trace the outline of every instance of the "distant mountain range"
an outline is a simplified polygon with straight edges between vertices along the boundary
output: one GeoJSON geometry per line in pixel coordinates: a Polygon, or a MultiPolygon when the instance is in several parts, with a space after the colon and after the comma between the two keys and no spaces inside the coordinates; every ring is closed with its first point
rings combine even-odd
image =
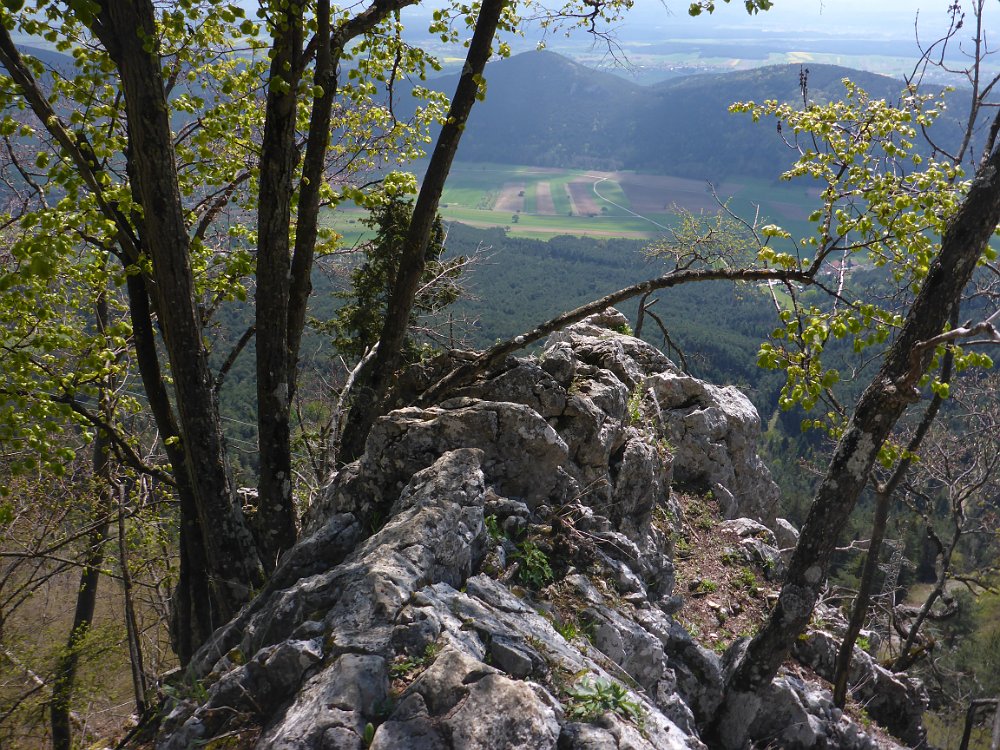
{"type": "MultiPolygon", "coordinates": [[[[491,64],[486,69],[487,98],[475,106],[457,156],[460,160],[568,168],[638,171],[720,181],[728,176],[749,176],[773,179],[790,164],[793,156],[776,135],[773,123],[753,123],[748,116],[729,114],[728,107],[735,101],[774,99],[791,102],[800,101],[799,70],[808,70],[808,95],[811,100],[828,101],[845,95],[841,80],[848,77],[875,97],[898,100],[904,83],[889,77],[844,67],[820,64],[770,66],[723,74],[707,74],[673,78],[648,86],[584,66],[552,51],[529,51],[491,64]]],[[[48,66],[68,74],[74,65],[71,57],[53,51],[25,46],[24,50],[48,66]]],[[[935,138],[944,145],[955,141],[960,133],[957,118],[946,113],[935,127],[935,138]]],[[[426,84],[451,96],[457,82],[457,74],[436,78],[426,84]]],[[[967,95],[955,92],[951,109],[959,115],[967,111],[967,95]]],[[[415,104],[405,95],[395,109],[404,116],[415,104]]]]}
{"type": "MultiPolygon", "coordinates": [[[[589,169],[626,169],[717,180],[732,175],[773,178],[792,161],[788,150],[776,135],[773,123],[752,123],[748,116],[730,114],[727,107],[735,101],[774,99],[792,102],[801,100],[799,65],[780,65],[724,74],[708,74],[672,79],[645,87],[612,74],[593,70],[550,51],[531,51],[489,65],[485,75],[488,87],[486,100],[474,108],[458,154],[461,160],[589,169]]],[[[850,78],[875,97],[895,101],[903,89],[903,82],[879,75],[832,65],[808,64],[800,69],[808,69],[808,95],[811,100],[826,101],[844,97],[843,78],[850,78]]],[[[449,94],[453,92],[457,75],[432,80],[430,86],[449,94]]],[[[936,126],[944,141],[958,131],[952,121],[936,126]]]]}

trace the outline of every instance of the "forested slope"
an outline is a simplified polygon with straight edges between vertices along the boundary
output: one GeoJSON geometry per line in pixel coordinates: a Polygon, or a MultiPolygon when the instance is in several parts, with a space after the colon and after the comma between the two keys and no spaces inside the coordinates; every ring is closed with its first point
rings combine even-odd
{"type": "MultiPolygon", "coordinates": [[[[535,51],[491,64],[488,71],[488,97],[471,115],[461,156],[463,160],[588,169],[626,169],[718,181],[734,175],[776,179],[790,161],[789,152],[781,140],[746,117],[730,115],[727,108],[736,101],[801,101],[800,73],[805,73],[808,99],[822,102],[844,98],[841,80],[848,77],[873,97],[897,101],[905,87],[902,81],[858,70],[822,64],[768,66],[753,70],[675,78],[650,86],[640,86],[620,76],[595,71],[550,51],[535,51]]],[[[953,142],[960,134],[955,120],[945,116],[935,127],[940,141],[953,142]]],[[[448,92],[455,82],[448,76],[431,81],[430,86],[448,92]]],[[[956,114],[967,111],[960,92],[952,94],[956,114]]]]}

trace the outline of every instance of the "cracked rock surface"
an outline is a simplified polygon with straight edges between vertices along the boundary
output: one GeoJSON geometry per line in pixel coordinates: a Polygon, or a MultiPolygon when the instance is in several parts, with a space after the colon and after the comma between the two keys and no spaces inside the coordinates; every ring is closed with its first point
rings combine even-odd
{"type": "MultiPolygon", "coordinates": [[[[504,366],[431,408],[402,407],[377,420],[361,459],[340,471],[304,518],[302,541],[285,555],[265,589],[196,654],[186,673],[186,684],[199,686],[170,698],[155,744],[162,750],[178,750],[236,738],[245,746],[286,750],[558,748],[562,750],[693,750],[703,747],[698,728],[710,720],[722,697],[723,667],[718,656],[697,644],[675,618],[673,542],[682,514],[671,482],[700,485],[724,499],[734,535],[751,555],[766,555],[777,571],[781,564],[774,533],[777,489],[754,450],[760,421],[749,400],[735,388],[720,388],[683,375],[650,344],[620,333],[625,318],[612,309],[552,336],[539,358],[511,358],[504,366]]],[[[786,737],[790,747],[872,748],[871,739],[811,689],[787,676],[774,686],[774,715],[802,726],[786,737]]],[[[776,727],[759,717],[756,740],[775,736],[776,727]]]]}

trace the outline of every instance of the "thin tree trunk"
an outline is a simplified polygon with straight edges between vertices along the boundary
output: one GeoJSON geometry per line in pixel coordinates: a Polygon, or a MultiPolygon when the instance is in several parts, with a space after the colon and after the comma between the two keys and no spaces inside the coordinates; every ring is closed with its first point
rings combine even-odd
{"type": "Polygon", "coordinates": [[[1000,700],[997,700],[994,706],[994,716],[992,725],[990,750],[1000,750],[1000,700]]]}
{"type": "Polygon", "coordinates": [[[291,486],[290,409],[291,381],[288,323],[290,284],[290,230],[294,172],[298,157],[295,141],[298,91],[302,68],[303,22],[302,6],[290,3],[282,6],[275,23],[260,165],[260,186],[258,204],[258,230],[256,305],[257,398],[259,465],[257,510],[252,522],[261,560],[266,571],[272,571],[281,552],[294,544],[296,535],[291,486]]]}
{"type": "Polygon", "coordinates": [[[779,598],[765,626],[750,643],[727,682],[725,698],[707,735],[722,748],[742,747],[748,726],[760,707],[759,691],[770,683],[808,621],[828,571],[830,557],[837,538],[864,487],[880,447],[907,406],[920,395],[915,386],[933,354],[932,347],[919,346],[940,333],[954,312],[983,252],[1000,220],[1000,149],[996,149],[981,165],[965,199],[944,233],[940,251],[906,317],[900,333],[886,353],[881,369],[859,399],[818,490],[791,560],[779,598]]]}
{"type": "MultiPolygon", "coordinates": [[[[346,43],[376,26],[398,8],[412,4],[414,0],[396,0],[375,4],[333,29],[329,0],[320,0],[316,6],[316,58],[313,79],[322,92],[313,99],[298,196],[294,245],[289,259],[289,233],[291,168],[294,164],[294,117],[283,119],[285,110],[295,104],[294,85],[289,95],[268,94],[268,122],[276,124],[270,140],[266,126],[262,162],[259,233],[257,311],[258,386],[261,471],[258,488],[258,520],[255,525],[258,544],[263,540],[265,565],[271,568],[279,555],[295,541],[294,508],[291,493],[291,467],[290,436],[291,405],[296,389],[296,373],[309,296],[318,229],[321,191],[324,181],[333,111],[338,85],[336,67],[346,43]],[[264,182],[264,164],[277,163],[273,182],[264,182]],[[261,257],[267,263],[262,274],[261,257]]],[[[289,20],[289,32],[275,41],[276,59],[287,57],[291,71],[301,71],[301,18],[293,15],[289,20]]],[[[272,78],[279,74],[283,67],[272,66],[272,78]]]]}
{"type": "Polygon", "coordinates": [[[201,323],[196,306],[188,236],[181,204],[162,77],[157,53],[146,46],[157,38],[154,9],[150,1],[103,0],[100,15],[93,19],[93,30],[116,63],[120,76],[126,108],[131,153],[146,231],[145,244],[152,258],[158,309],[175,389],[185,461],[197,482],[192,486],[203,546],[212,607],[207,617],[216,624],[227,621],[264,579],[251,535],[234,500],[217,406],[201,334],[201,323]]]}
{"type": "Polygon", "coordinates": [[[179,573],[177,585],[172,594],[170,632],[172,646],[182,665],[187,664],[197,647],[210,636],[216,624],[212,618],[212,600],[208,582],[208,566],[193,487],[185,454],[179,443],[179,432],[160,368],[149,304],[149,297],[144,276],[132,274],[127,277],[126,285],[137,365],[147,399],[172,469],[179,506],[179,573]]]}
{"type": "MultiPolygon", "coordinates": [[[[199,521],[193,483],[190,477],[183,447],[179,445],[180,432],[173,414],[162,375],[150,317],[149,294],[145,275],[128,274],[126,282],[139,372],[174,475],[181,508],[181,569],[178,586],[174,593],[173,623],[181,623],[181,627],[171,626],[172,641],[182,663],[186,663],[193,651],[212,631],[212,598],[208,588],[209,568],[199,521]]],[[[0,28],[0,60],[18,85],[39,121],[58,143],[80,172],[106,218],[114,222],[118,230],[117,239],[123,264],[138,263],[143,252],[139,238],[144,234],[141,217],[136,213],[129,221],[115,205],[104,198],[99,163],[82,134],[71,135],[51,106],[24,62],[6,29],[0,28]],[[132,226],[140,228],[137,234],[132,226]]],[[[136,203],[143,202],[136,187],[139,181],[134,164],[130,159],[127,165],[136,203]]]]}
{"type": "Polygon", "coordinates": [[[951,561],[955,550],[961,538],[961,520],[954,518],[955,532],[950,544],[947,548],[939,544],[939,553],[941,560],[935,585],[927,597],[912,624],[905,640],[901,647],[900,654],[893,662],[891,666],[892,670],[897,672],[905,670],[911,666],[916,660],[913,648],[921,628],[928,617],[936,601],[944,595],[951,567],[951,561]]]}
{"type": "Polygon", "coordinates": [[[483,0],[464,67],[452,101],[447,120],[441,130],[420,189],[401,254],[399,272],[392,289],[376,356],[360,375],[355,389],[355,399],[348,417],[341,444],[340,463],[346,463],[360,456],[372,425],[381,412],[392,381],[401,361],[401,353],[415,297],[425,265],[426,253],[444,185],[472,108],[479,93],[482,74],[491,52],[491,44],[507,0],[483,0]]]}
{"type": "Polygon", "coordinates": [[[746,282],[779,281],[813,284],[813,277],[809,272],[774,269],[744,269],[706,268],[673,271],[661,276],[631,285],[550,319],[523,333],[494,345],[470,361],[455,368],[425,390],[418,399],[419,404],[431,404],[449,391],[468,384],[481,374],[501,364],[507,356],[542,339],[546,336],[631,298],[657,290],[670,288],[689,283],[723,280],[746,282]]]}
{"type": "MultiPolygon", "coordinates": [[[[851,616],[837,656],[833,692],[835,705],[842,709],[846,702],[848,680],[854,647],[868,611],[881,549],[884,539],[891,500],[910,467],[913,459],[907,457],[902,459],[887,482],[877,490],[875,512],[869,546],[851,616]]],[[[937,415],[943,400],[940,395],[935,394],[906,449],[908,455],[916,453],[937,415]]],[[[945,383],[950,383],[953,358],[953,352],[950,348],[943,359],[941,380],[945,383]]],[[[953,329],[958,323],[957,314],[953,314],[951,323],[953,329]]]]}
{"type": "MultiPolygon", "coordinates": [[[[959,750],[968,750],[972,732],[975,722],[975,716],[979,709],[985,706],[993,705],[998,714],[1000,714],[1000,701],[997,699],[977,699],[971,701],[967,709],[962,737],[959,746],[959,750]]],[[[994,720],[994,727],[997,723],[996,717],[994,720]]]]}
{"type": "Polygon", "coordinates": [[[127,550],[125,515],[126,505],[126,488],[120,485],[119,492],[117,515],[119,558],[122,577],[122,589],[126,630],[134,694],[137,714],[142,717],[147,711],[147,688],[137,616],[135,612],[132,581],[127,550]]]}
{"type": "MultiPolygon", "coordinates": [[[[109,524],[104,523],[87,536],[88,549],[80,579],[72,627],[63,653],[56,669],[56,676],[53,681],[50,710],[53,750],[70,750],[72,746],[72,731],[70,717],[70,709],[79,663],[81,649],[93,622],[95,612],[98,586],[105,557],[105,547],[109,524]]],[[[94,442],[95,464],[99,462],[97,456],[98,450],[104,457],[99,460],[109,464],[107,455],[110,444],[100,431],[94,442]]],[[[110,488],[105,486],[99,489],[99,512],[103,512],[105,503],[110,501],[110,488]]],[[[106,466],[95,467],[95,480],[102,483],[106,477],[98,475],[107,472],[106,466]]]]}
{"type": "MultiPolygon", "coordinates": [[[[342,51],[339,45],[333,46],[329,0],[318,0],[316,14],[318,44],[313,82],[323,91],[313,102],[300,186],[294,250],[292,258],[287,329],[288,353],[288,368],[293,374],[297,366],[301,340],[305,324],[308,299],[312,290],[311,274],[318,231],[321,189],[323,184],[331,127],[333,106],[337,91],[336,65],[342,51]]],[[[290,382],[290,400],[294,396],[296,380],[293,376],[290,382]]]]}
{"type": "MultiPolygon", "coordinates": [[[[105,557],[105,545],[109,530],[112,501],[112,485],[111,438],[105,430],[99,429],[94,438],[92,466],[92,486],[96,499],[92,516],[101,520],[86,537],[87,546],[77,595],[73,621],[64,651],[59,661],[53,682],[50,711],[53,750],[72,750],[72,730],[70,718],[70,709],[82,647],[93,623],[96,606],[98,586],[105,557]]],[[[106,297],[102,292],[94,309],[98,333],[104,335],[108,321],[108,307],[106,297]]],[[[110,384],[104,383],[99,397],[104,418],[110,422],[108,411],[108,391],[110,384]]]]}

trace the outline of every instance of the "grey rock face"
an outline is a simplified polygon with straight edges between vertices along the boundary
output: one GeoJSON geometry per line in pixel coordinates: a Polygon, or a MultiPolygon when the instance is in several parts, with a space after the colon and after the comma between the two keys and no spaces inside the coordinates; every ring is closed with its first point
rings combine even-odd
{"type": "Polygon", "coordinates": [[[365,724],[377,717],[378,707],[385,704],[388,697],[388,684],[385,661],[379,656],[343,654],[328,667],[317,674],[302,687],[293,703],[263,735],[258,745],[276,750],[303,750],[316,747],[361,748],[365,724]]]}
{"type": "Polygon", "coordinates": [[[796,750],[816,748],[835,750],[876,750],[878,746],[873,739],[865,734],[839,710],[834,707],[830,693],[810,686],[797,677],[786,674],[777,678],[761,697],[766,710],[760,711],[750,729],[750,737],[759,744],[796,750]]]}
{"type": "MultiPolygon", "coordinates": [[[[237,725],[259,729],[257,748],[415,750],[538,748],[700,750],[698,727],[711,719],[722,698],[723,668],[715,654],[699,646],[672,616],[683,603],[673,595],[672,537],[683,514],[669,488],[674,477],[711,487],[731,513],[771,524],[776,489],[753,451],[759,420],[745,396],[680,375],[668,359],[647,343],[613,331],[627,322],[613,309],[552,336],[539,359],[514,359],[436,406],[401,408],[382,417],[372,430],[363,458],[340,471],[305,517],[303,540],[284,557],[264,591],[197,653],[187,672],[208,694],[171,704],[156,743],[161,750],[182,750],[219,737],[237,725]],[[589,704],[581,686],[615,687],[610,702],[589,704]],[[551,575],[528,558],[526,539],[553,569],[551,575]],[[522,575],[534,563],[534,577],[522,575]]],[[[778,688],[783,714],[805,726],[790,742],[834,737],[824,706],[794,686],[778,688]]],[[[732,523],[734,544],[746,545],[748,555],[777,544],[767,527],[746,519],[732,523]]],[[[417,371],[409,381],[424,382],[430,375],[417,371]]]]}
{"type": "Polygon", "coordinates": [[[783,561],[787,564],[791,557],[793,551],[799,540],[799,532],[789,520],[782,518],[777,518],[774,527],[774,531],[778,547],[783,561]]]}
{"type": "MultiPolygon", "coordinates": [[[[877,663],[870,655],[855,646],[848,678],[848,683],[852,696],[864,705],[869,715],[891,733],[911,747],[923,746],[926,739],[926,730],[921,719],[928,702],[927,694],[919,681],[890,672],[877,663]]],[[[822,630],[810,630],[794,645],[794,654],[799,661],[810,666],[820,675],[829,680],[833,679],[840,638],[822,630]]]]}
{"type": "Polygon", "coordinates": [[[777,545],[776,534],[764,525],[747,518],[740,518],[724,521],[721,525],[722,532],[734,539],[738,553],[747,563],[762,570],[769,581],[780,581],[785,575],[785,562],[777,545]]]}
{"type": "Polygon", "coordinates": [[[677,480],[712,489],[719,485],[730,493],[735,502],[724,510],[728,517],[745,516],[773,526],[779,495],[779,491],[755,450],[760,428],[760,417],[747,397],[734,387],[720,387],[680,374],[665,372],[650,377],[646,382],[648,391],[655,400],[667,436],[676,449],[674,457],[674,470],[677,480]]]}
{"type": "Polygon", "coordinates": [[[498,747],[525,748],[554,748],[560,731],[553,700],[545,691],[528,682],[512,680],[460,650],[447,646],[429,668],[413,683],[406,696],[374,735],[372,747],[460,747],[486,750],[498,747]]]}

